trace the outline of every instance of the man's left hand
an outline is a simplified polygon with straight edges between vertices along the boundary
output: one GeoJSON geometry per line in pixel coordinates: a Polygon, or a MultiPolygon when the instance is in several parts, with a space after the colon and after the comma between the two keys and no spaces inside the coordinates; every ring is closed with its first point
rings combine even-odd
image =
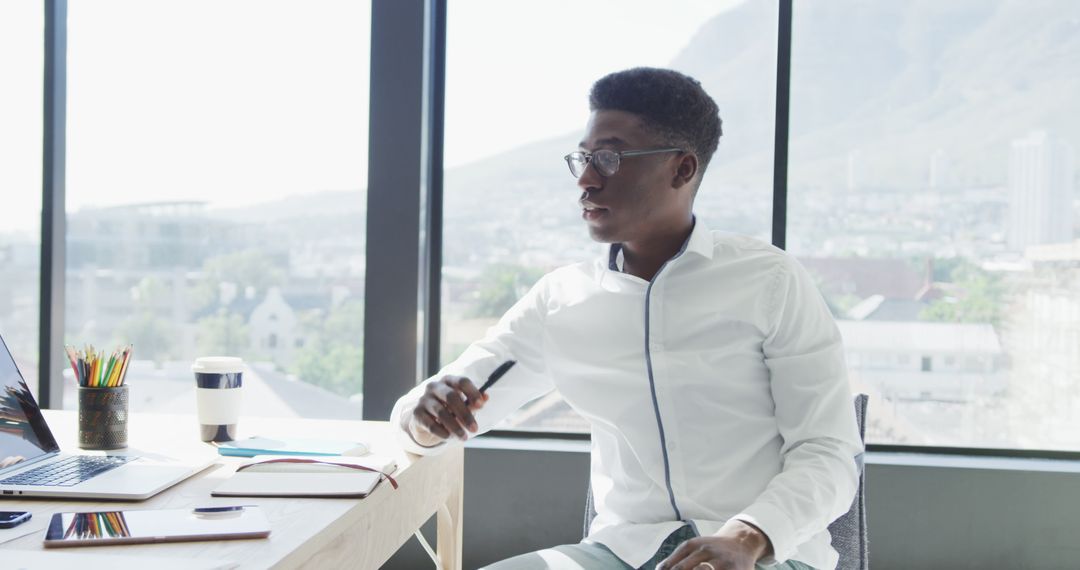
{"type": "Polygon", "coordinates": [[[758,560],[772,553],[772,548],[767,536],[753,525],[737,520],[729,520],[717,533],[711,536],[693,538],[683,543],[666,559],[657,566],[657,570],[710,570],[748,570],[752,570],[758,560]]]}

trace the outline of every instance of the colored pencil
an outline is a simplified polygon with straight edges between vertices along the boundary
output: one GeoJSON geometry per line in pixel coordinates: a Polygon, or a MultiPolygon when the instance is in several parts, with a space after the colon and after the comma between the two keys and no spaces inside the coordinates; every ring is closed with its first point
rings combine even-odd
{"type": "Polygon", "coordinates": [[[129,344],[117,348],[108,354],[103,350],[97,350],[91,345],[86,345],[81,351],[70,346],[65,346],[65,351],[74,373],[76,382],[80,387],[101,388],[109,388],[122,386],[125,381],[127,372],[133,353],[133,345],[129,344]]]}

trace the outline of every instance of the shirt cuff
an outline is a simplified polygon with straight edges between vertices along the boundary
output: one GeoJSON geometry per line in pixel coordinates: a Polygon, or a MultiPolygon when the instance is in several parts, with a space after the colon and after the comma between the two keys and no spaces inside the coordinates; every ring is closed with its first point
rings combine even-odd
{"type": "Polygon", "coordinates": [[[770,566],[784,562],[795,554],[797,546],[794,542],[795,534],[794,526],[788,516],[779,509],[768,503],[755,503],[731,518],[748,523],[760,529],[768,538],[772,546],[773,554],[758,561],[761,565],[770,566]]]}

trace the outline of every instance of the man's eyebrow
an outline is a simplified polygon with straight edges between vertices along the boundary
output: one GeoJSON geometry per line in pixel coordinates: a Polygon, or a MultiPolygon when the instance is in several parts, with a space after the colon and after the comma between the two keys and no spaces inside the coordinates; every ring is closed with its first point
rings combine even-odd
{"type": "MultiPolygon", "coordinates": [[[[617,137],[607,137],[596,141],[596,146],[613,146],[626,145],[625,141],[617,137]]],[[[581,148],[585,148],[586,141],[580,141],[578,147],[581,148]]]]}

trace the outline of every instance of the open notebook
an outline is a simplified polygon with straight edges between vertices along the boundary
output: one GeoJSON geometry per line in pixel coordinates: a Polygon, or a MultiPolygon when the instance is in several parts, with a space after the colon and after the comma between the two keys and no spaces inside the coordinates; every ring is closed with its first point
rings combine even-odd
{"type": "Polygon", "coordinates": [[[396,468],[396,463],[392,457],[369,455],[362,457],[335,457],[301,458],[285,456],[259,456],[256,460],[243,464],[230,478],[210,493],[214,496],[270,497],[363,497],[369,494],[382,479],[387,478],[396,488],[396,482],[389,476],[396,468]]]}

